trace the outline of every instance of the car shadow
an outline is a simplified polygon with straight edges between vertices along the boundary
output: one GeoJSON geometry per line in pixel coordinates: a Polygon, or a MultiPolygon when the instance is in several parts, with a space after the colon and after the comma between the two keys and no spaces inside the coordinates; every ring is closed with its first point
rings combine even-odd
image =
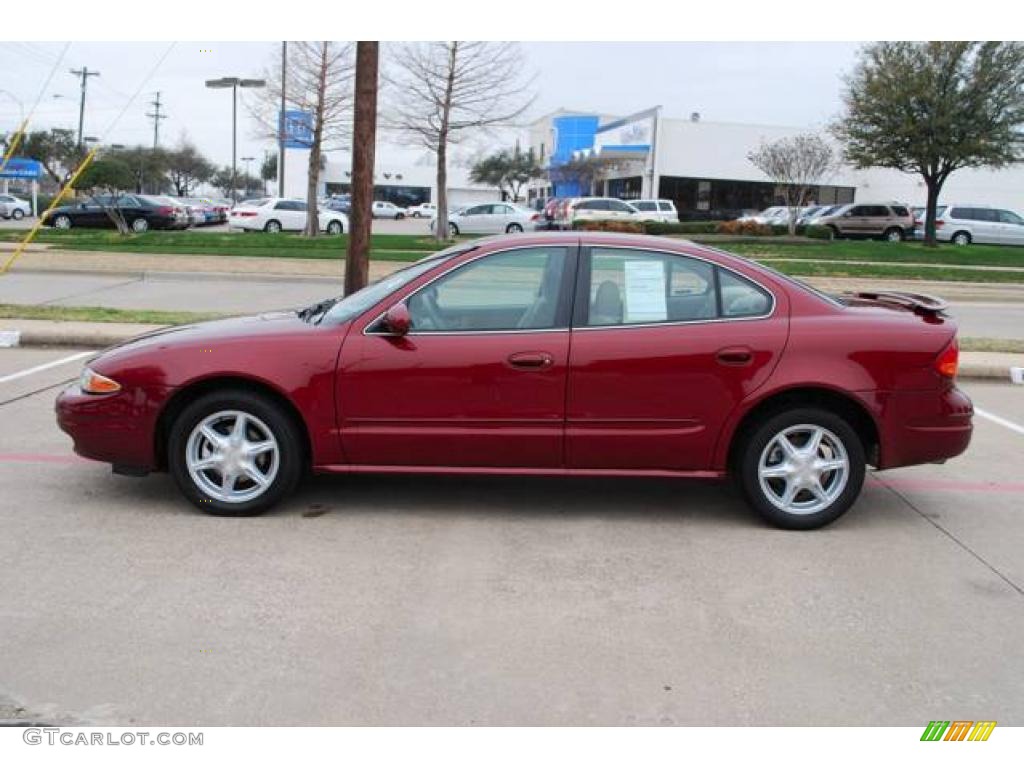
{"type": "Polygon", "coordinates": [[[297,514],[305,518],[318,518],[327,515],[370,515],[384,512],[476,518],[512,517],[517,518],[583,517],[616,520],[644,519],[709,520],[739,525],[757,524],[757,518],[731,483],[656,478],[576,478],[485,476],[365,475],[338,476],[321,475],[307,479],[294,496],[272,514],[297,514]]]}

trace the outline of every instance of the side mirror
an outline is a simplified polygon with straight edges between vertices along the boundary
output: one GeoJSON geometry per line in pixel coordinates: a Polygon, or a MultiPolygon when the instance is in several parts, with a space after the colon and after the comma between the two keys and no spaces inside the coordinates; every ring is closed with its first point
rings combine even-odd
{"type": "Polygon", "coordinates": [[[396,336],[405,336],[410,330],[412,325],[411,316],[407,307],[403,302],[390,308],[385,314],[383,320],[386,329],[390,333],[396,336]]]}

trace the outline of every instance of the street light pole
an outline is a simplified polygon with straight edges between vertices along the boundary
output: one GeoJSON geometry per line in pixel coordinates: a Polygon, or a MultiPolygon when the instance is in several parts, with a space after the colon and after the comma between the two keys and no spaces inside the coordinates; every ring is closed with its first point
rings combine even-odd
{"type": "Polygon", "coordinates": [[[204,82],[207,88],[232,88],[232,150],[231,197],[233,202],[237,202],[236,192],[237,138],[237,89],[262,87],[266,86],[266,81],[261,79],[249,79],[234,77],[225,77],[204,82]]]}

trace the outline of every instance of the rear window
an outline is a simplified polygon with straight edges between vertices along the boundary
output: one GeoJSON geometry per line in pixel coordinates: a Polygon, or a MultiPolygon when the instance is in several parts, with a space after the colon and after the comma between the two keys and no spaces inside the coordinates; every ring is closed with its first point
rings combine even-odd
{"type": "Polygon", "coordinates": [[[667,212],[671,212],[674,210],[672,202],[663,202],[658,203],[659,210],[667,212]]]}
{"type": "Polygon", "coordinates": [[[909,215],[908,209],[903,206],[892,206],[892,211],[896,216],[905,217],[909,215]]]}

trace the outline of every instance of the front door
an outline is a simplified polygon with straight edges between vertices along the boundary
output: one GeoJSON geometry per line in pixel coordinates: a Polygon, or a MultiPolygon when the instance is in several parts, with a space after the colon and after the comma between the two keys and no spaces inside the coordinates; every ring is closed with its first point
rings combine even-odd
{"type": "Polygon", "coordinates": [[[566,425],[567,466],[579,469],[708,470],[721,425],[736,405],[766,380],[779,360],[788,332],[788,306],[764,288],[734,272],[699,259],[677,254],[629,248],[595,247],[584,251],[574,315],[566,425]]]}
{"type": "Polygon", "coordinates": [[[575,248],[538,246],[508,249],[470,260],[415,291],[406,301],[412,320],[412,330],[403,337],[389,336],[376,317],[365,317],[353,326],[341,350],[337,399],[343,448],[350,464],[381,466],[519,467],[552,468],[562,466],[565,399],[569,346],[569,292],[574,271],[575,248]]]}

